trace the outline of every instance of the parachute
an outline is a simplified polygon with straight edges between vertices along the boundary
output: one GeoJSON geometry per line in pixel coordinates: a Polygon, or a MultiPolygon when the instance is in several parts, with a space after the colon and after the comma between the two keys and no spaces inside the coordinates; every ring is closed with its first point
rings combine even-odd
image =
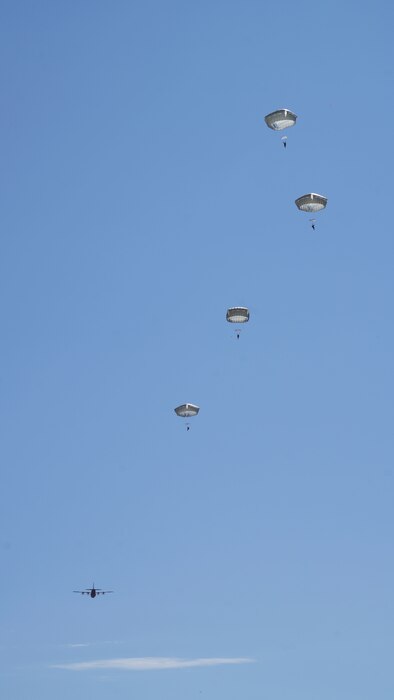
{"type": "MultiPolygon", "coordinates": [[[[184,418],[188,418],[196,416],[200,410],[198,406],[190,403],[186,403],[175,408],[174,410],[177,416],[184,418]]],[[[186,428],[188,432],[190,428],[189,423],[186,423],[186,428]]]]}
{"type": "MultiPolygon", "coordinates": [[[[238,324],[242,324],[248,322],[250,315],[249,311],[247,307],[232,307],[227,310],[226,315],[226,320],[231,323],[238,324]]],[[[237,340],[240,336],[240,329],[236,329],[237,340]]]]}
{"type": "Polygon", "coordinates": [[[232,307],[227,310],[226,317],[228,322],[237,324],[242,323],[248,322],[250,316],[249,311],[247,307],[232,307]]]}
{"type": "Polygon", "coordinates": [[[268,127],[275,131],[279,131],[284,129],[295,125],[297,117],[297,115],[291,111],[287,109],[279,109],[265,116],[265,121],[268,127]]]}
{"type": "Polygon", "coordinates": [[[326,207],[328,199],[325,196],[314,193],[310,193],[302,196],[295,200],[295,204],[301,211],[314,213],[320,211],[326,207]]]}

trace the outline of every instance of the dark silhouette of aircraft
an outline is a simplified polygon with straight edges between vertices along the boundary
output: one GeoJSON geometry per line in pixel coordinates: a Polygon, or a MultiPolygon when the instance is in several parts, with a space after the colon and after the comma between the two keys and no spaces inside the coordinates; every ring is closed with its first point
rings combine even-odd
{"type": "Polygon", "coordinates": [[[93,582],[93,587],[91,588],[86,589],[82,591],[72,591],[75,593],[79,593],[83,595],[88,595],[92,598],[95,598],[97,594],[98,595],[103,595],[107,593],[111,593],[114,591],[104,591],[101,589],[96,589],[93,582]]]}

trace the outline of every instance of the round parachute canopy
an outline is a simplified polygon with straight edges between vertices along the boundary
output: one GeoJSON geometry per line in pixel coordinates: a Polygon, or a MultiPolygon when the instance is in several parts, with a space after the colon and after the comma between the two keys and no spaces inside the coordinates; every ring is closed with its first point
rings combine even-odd
{"type": "Polygon", "coordinates": [[[287,109],[281,109],[273,112],[265,116],[265,121],[268,127],[276,131],[279,131],[284,129],[295,125],[297,117],[297,115],[291,111],[287,109]]]}
{"type": "Polygon", "coordinates": [[[305,195],[304,195],[295,200],[295,204],[301,211],[310,212],[317,212],[325,208],[327,204],[327,197],[314,193],[310,193],[305,195]]]}
{"type": "Polygon", "coordinates": [[[197,415],[199,411],[199,406],[191,404],[192,403],[188,403],[181,405],[174,409],[175,413],[179,416],[185,418],[192,417],[197,415]]]}
{"type": "Polygon", "coordinates": [[[249,312],[248,308],[244,307],[232,307],[227,310],[226,317],[228,322],[237,324],[244,323],[249,321],[249,312]]]}

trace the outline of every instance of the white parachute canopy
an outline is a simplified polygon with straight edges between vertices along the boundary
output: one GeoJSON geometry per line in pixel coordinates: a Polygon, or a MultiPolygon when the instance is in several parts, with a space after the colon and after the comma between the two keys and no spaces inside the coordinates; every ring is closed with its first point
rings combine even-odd
{"type": "Polygon", "coordinates": [[[296,125],[297,115],[290,110],[286,109],[279,109],[265,116],[265,121],[268,127],[276,131],[279,131],[292,126],[296,125]]]}
{"type": "Polygon", "coordinates": [[[249,321],[250,314],[247,307],[232,307],[227,310],[226,314],[226,318],[228,322],[236,324],[244,323],[249,321]]]}
{"type": "Polygon", "coordinates": [[[190,403],[186,403],[175,408],[174,410],[176,414],[180,417],[186,418],[193,417],[197,415],[199,411],[199,406],[190,403]]]}
{"type": "Polygon", "coordinates": [[[306,212],[313,213],[323,210],[326,206],[328,201],[326,197],[322,195],[314,193],[310,193],[302,196],[295,200],[295,203],[299,210],[306,212]]]}

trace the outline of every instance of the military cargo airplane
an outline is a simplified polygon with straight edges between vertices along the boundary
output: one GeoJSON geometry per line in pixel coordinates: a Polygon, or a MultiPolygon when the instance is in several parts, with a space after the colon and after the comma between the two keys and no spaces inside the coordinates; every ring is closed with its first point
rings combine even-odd
{"type": "Polygon", "coordinates": [[[114,591],[104,591],[101,589],[96,589],[93,582],[93,587],[91,588],[86,589],[82,591],[72,591],[75,593],[79,593],[83,595],[88,595],[92,598],[95,598],[97,594],[98,595],[103,595],[107,593],[111,593],[114,591]]]}

